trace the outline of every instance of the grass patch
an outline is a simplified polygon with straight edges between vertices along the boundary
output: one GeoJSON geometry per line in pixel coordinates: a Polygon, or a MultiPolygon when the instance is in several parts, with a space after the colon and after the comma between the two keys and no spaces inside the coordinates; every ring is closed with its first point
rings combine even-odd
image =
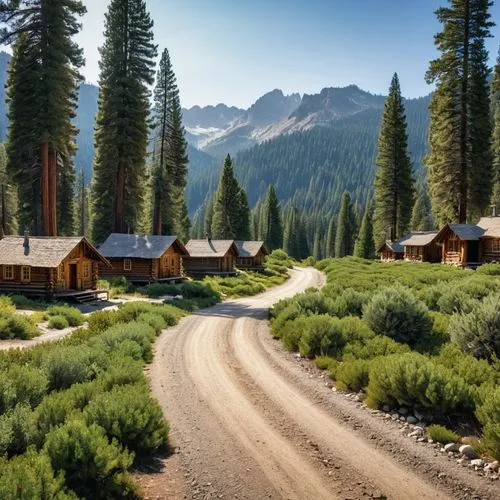
{"type": "Polygon", "coordinates": [[[452,443],[459,443],[460,439],[459,435],[445,427],[441,425],[435,424],[431,424],[426,430],[429,437],[435,441],[443,444],[452,443]]]}

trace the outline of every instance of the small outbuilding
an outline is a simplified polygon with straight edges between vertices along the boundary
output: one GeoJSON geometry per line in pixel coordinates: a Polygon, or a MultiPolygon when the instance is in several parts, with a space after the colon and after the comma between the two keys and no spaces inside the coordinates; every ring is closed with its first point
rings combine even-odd
{"type": "Polygon", "coordinates": [[[97,287],[99,272],[99,267],[106,268],[111,265],[102,254],[83,237],[42,237],[25,235],[24,237],[16,236],[6,236],[0,240],[0,293],[9,294],[20,294],[48,298],[65,298],[86,299],[97,298],[101,292],[97,287]]]}
{"type": "Polygon", "coordinates": [[[236,260],[236,266],[241,269],[258,270],[262,269],[266,257],[269,253],[265,246],[263,241],[234,241],[238,251],[238,256],[236,260]]]}
{"type": "Polygon", "coordinates": [[[126,234],[112,233],[98,249],[109,260],[111,267],[102,267],[99,272],[103,278],[107,278],[125,276],[130,282],[144,283],[176,280],[182,278],[182,260],[187,254],[187,250],[176,236],[126,234]]]}
{"type": "Polygon", "coordinates": [[[184,267],[186,273],[194,276],[205,275],[232,275],[236,274],[235,266],[238,255],[238,249],[233,240],[213,240],[208,238],[201,240],[191,240],[186,244],[186,248],[188,256],[183,259],[184,267]]]}
{"type": "Polygon", "coordinates": [[[493,216],[491,217],[482,217],[477,224],[484,232],[481,238],[481,263],[496,262],[500,262],[500,216],[493,216]]]}
{"type": "Polygon", "coordinates": [[[408,261],[421,262],[428,262],[435,263],[441,261],[441,250],[435,241],[439,231],[427,231],[425,232],[414,232],[405,237],[400,240],[400,244],[404,247],[404,259],[408,261]]]}
{"type": "Polygon", "coordinates": [[[402,260],[404,257],[404,248],[400,241],[401,240],[394,241],[386,240],[382,246],[378,249],[377,253],[380,257],[381,261],[389,262],[397,260],[402,260]]]}
{"type": "Polygon", "coordinates": [[[441,260],[443,263],[459,265],[477,265],[481,259],[481,239],[485,230],[477,225],[469,224],[448,224],[441,229],[436,240],[441,249],[442,256],[441,260]]]}

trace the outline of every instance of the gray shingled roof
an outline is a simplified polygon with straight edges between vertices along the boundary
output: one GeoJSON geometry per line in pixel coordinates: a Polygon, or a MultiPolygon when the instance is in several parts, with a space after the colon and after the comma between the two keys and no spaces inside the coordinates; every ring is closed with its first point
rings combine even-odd
{"type": "Polygon", "coordinates": [[[395,253],[404,253],[404,248],[402,244],[401,243],[402,240],[392,241],[390,240],[386,240],[385,242],[380,248],[377,253],[381,253],[384,247],[386,246],[395,253]]]}
{"type": "Polygon", "coordinates": [[[239,257],[255,257],[259,252],[262,249],[265,254],[268,254],[268,252],[264,245],[264,241],[234,241],[237,248],[239,257]]]}
{"type": "Polygon", "coordinates": [[[224,257],[234,244],[234,240],[212,240],[205,239],[201,240],[190,240],[186,245],[186,249],[190,257],[202,257],[206,258],[213,257],[224,257]]]}
{"type": "Polygon", "coordinates": [[[405,237],[400,239],[399,243],[404,246],[426,246],[434,240],[438,233],[438,231],[430,231],[426,232],[414,232],[405,237]]]}
{"type": "Polygon", "coordinates": [[[482,237],[484,233],[484,229],[477,225],[469,224],[449,224],[450,229],[463,241],[477,241],[482,237]]]}
{"type": "Polygon", "coordinates": [[[184,252],[184,246],[178,241],[176,236],[150,235],[141,235],[112,233],[98,249],[106,258],[128,258],[151,259],[160,258],[176,240],[184,252]]]}
{"type": "Polygon", "coordinates": [[[482,217],[476,225],[485,230],[483,237],[491,237],[500,238],[500,216],[495,217],[482,217]]]}
{"type": "Polygon", "coordinates": [[[26,252],[24,245],[24,237],[16,236],[7,236],[0,240],[0,265],[25,265],[33,267],[57,268],[61,263],[71,252],[76,247],[84,240],[91,250],[95,252],[96,256],[107,265],[109,265],[108,261],[83,237],[47,237],[29,236],[29,251],[26,252]]]}

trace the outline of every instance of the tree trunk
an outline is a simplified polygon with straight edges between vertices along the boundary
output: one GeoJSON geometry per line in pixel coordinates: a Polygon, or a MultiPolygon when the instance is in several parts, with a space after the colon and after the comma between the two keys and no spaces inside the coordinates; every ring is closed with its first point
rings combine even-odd
{"type": "Polygon", "coordinates": [[[118,169],[116,189],[115,196],[115,211],[114,232],[119,233],[125,233],[125,166],[123,162],[124,161],[120,161],[118,169]]]}
{"type": "Polygon", "coordinates": [[[468,174],[468,149],[467,145],[468,139],[468,87],[469,65],[469,47],[470,25],[470,1],[466,0],[465,5],[464,28],[464,39],[461,96],[460,153],[460,182],[458,216],[458,222],[462,224],[467,223],[468,174]]]}
{"type": "Polygon", "coordinates": [[[57,236],[57,155],[56,151],[51,150],[49,153],[49,163],[48,168],[49,178],[48,182],[49,188],[49,210],[50,232],[47,236],[57,236]]]}
{"type": "Polygon", "coordinates": [[[49,182],[49,146],[48,142],[43,142],[40,146],[41,172],[41,191],[42,213],[42,231],[45,236],[50,236],[50,205],[49,182]]]}

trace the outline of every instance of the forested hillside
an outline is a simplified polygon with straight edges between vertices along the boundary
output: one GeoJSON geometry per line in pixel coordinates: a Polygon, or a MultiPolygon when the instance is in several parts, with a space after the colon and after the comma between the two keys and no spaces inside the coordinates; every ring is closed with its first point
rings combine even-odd
{"type": "MultiPolygon", "coordinates": [[[[248,194],[250,206],[254,206],[264,195],[270,183],[275,185],[279,199],[296,205],[300,209],[332,216],[337,211],[342,193],[347,190],[351,193],[353,201],[364,205],[371,193],[376,166],[375,162],[377,138],[380,125],[382,109],[369,109],[355,115],[332,122],[331,127],[317,127],[307,131],[281,136],[239,153],[234,162],[236,175],[248,194]]],[[[416,177],[420,179],[423,175],[423,158],[426,152],[429,119],[428,106],[430,97],[405,101],[407,115],[409,139],[409,149],[416,177]]],[[[207,199],[207,193],[215,191],[220,168],[191,173],[186,195],[190,212],[194,212],[207,199]]]]}

